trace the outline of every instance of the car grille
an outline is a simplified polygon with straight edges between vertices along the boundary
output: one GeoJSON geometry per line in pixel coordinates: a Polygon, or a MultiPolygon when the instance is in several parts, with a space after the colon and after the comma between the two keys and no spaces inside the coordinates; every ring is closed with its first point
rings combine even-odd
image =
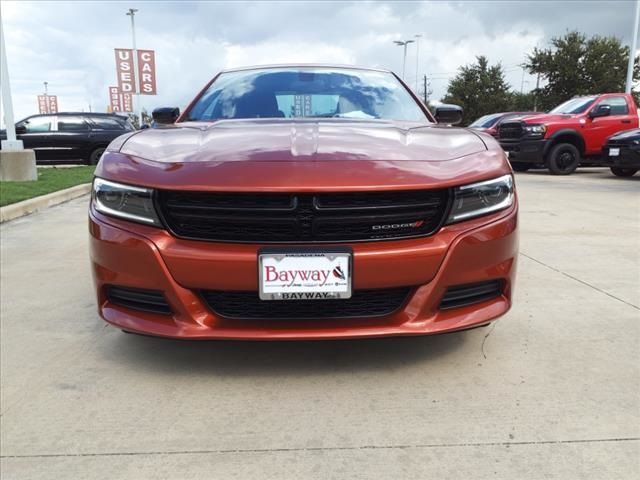
{"type": "Polygon", "coordinates": [[[216,314],[225,318],[251,320],[317,319],[368,318],[379,317],[389,315],[401,308],[409,295],[411,288],[407,287],[402,288],[367,290],[354,290],[352,297],[348,299],[302,300],[264,301],[259,299],[258,292],[234,291],[202,291],[201,295],[211,310],[216,314]]]}
{"type": "Polygon", "coordinates": [[[522,122],[503,122],[498,127],[498,139],[518,139],[522,137],[524,133],[524,130],[522,122]]]}
{"type": "Polygon", "coordinates": [[[606,149],[610,147],[615,147],[619,148],[630,147],[630,145],[627,141],[623,140],[610,140],[612,139],[608,140],[604,147],[606,149]]]}
{"type": "Polygon", "coordinates": [[[158,209],[167,228],[177,237],[200,240],[213,241],[275,243],[292,242],[296,243],[376,240],[424,236],[434,233],[443,223],[448,206],[449,190],[430,190],[307,194],[279,193],[220,193],[173,191],[159,191],[157,197],[158,209]]]}

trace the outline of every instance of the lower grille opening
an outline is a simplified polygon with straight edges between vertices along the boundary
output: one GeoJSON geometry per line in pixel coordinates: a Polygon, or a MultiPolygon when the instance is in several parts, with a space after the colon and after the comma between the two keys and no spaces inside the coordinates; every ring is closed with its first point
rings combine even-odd
{"type": "Polygon", "coordinates": [[[366,290],[356,290],[350,299],[264,301],[259,299],[258,292],[252,291],[200,291],[201,295],[209,307],[215,314],[229,319],[252,320],[274,320],[368,318],[380,317],[392,314],[401,308],[411,292],[410,286],[401,288],[366,290]]]}
{"type": "Polygon", "coordinates": [[[167,314],[172,314],[171,309],[162,292],[155,290],[147,290],[125,287],[115,286],[111,285],[106,287],[106,295],[108,300],[113,304],[137,310],[154,313],[167,314]]]}
{"type": "Polygon", "coordinates": [[[449,287],[442,299],[440,305],[440,310],[457,308],[485,301],[500,296],[503,290],[503,280],[492,280],[490,281],[449,287]]]}

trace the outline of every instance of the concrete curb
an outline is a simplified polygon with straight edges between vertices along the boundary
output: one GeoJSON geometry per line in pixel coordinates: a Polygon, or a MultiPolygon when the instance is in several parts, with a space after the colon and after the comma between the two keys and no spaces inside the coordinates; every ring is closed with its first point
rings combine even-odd
{"type": "Polygon", "coordinates": [[[74,199],[89,193],[91,189],[91,183],[86,183],[33,198],[5,206],[0,208],[0,223],[2,223],[34,213],[45,209],[74,199]]]}

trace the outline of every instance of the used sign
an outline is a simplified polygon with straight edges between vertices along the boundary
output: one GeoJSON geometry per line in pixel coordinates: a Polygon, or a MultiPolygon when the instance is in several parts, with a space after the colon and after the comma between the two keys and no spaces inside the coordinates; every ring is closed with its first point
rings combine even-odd
{"type": "Polygon", "coordinates": [[[116,67],[119,91],[125,93],[135,93],[135,80],[133,58],[133,53],[132,49],[115,49],[116,67]]]}

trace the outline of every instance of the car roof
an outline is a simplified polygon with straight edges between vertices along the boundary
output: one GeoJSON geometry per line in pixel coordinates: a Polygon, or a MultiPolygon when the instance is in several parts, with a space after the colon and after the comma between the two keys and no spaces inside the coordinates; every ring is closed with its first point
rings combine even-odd
{"type": "Polygon", "coordinates": [[[82,115],[98,116],[111,117],[128,118],[124,115],[120,115],[115,113],[95,112],[56,112],[58,113],[53,113],[35,114],[31,116],[50,115],[55,115],[62,116],[71,115],[75,116],[82,115]]]}
{"type": "Polygon", "coordinates": [[[39,117],[52,116],[94,116],[108,118],[116,118],[124,120],[128,120],[128,116],[118,114],[114,113],[94,112],[59,112],[57,113],[43,113],[35,114],[27,116],[16,122],[17,123],[23,122],[30,119],[39,117]]]}
{"type": "Polygon", "coordinates": [[[372,71],[388,73],[392,73],[391,70],[373,67],[341,64],[307,63],[286,63],[282,64],[273,64],[237,67],[223,70],[219,73],[235,72],[237,71],[258,70],[279,69],[286,68],[328,68],[335,69],[358,70],[372,71]]]}

